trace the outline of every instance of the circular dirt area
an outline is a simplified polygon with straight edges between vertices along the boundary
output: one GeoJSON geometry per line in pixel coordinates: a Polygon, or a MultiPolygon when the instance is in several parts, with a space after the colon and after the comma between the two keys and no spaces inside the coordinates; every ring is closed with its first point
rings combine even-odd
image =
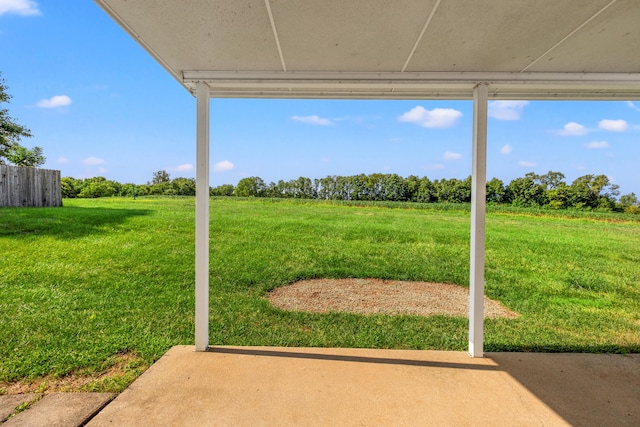
{"type": "MultiPolygon", "coordinates": [[[[292,284],[280,287],[269,293],[268,298],[272,304],[282,309],[292,311],[305,311],[318,313],[335,312],[347,312],[367,314],[383,313],[388,314],[409,314],[425,316],[433,315],[468,316],[469,290],[461,286],[441,283],[398,281],[375,279],[314,279],[298,281],[292,284]]],[[[509,310],[497,301],[484,297],[485,318],[505,317],[514,319],[518,314],[509,310]]]]}

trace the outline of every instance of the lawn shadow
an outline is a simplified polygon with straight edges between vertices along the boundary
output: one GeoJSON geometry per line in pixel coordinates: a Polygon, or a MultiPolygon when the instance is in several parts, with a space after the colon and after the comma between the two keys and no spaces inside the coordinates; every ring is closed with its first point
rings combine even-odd
{"type": "Polygon", "coordinates": [[[143,209],[103,208],[98,207],[57,207],[53,208],[0,208],[0,237],[23,238],[29,238],[33,236],[51,236],[64,239],[73,239],[92,234],[108,232],[111,228],[125,223],[129,218],[151,214],[153,210],[143,209]]]}

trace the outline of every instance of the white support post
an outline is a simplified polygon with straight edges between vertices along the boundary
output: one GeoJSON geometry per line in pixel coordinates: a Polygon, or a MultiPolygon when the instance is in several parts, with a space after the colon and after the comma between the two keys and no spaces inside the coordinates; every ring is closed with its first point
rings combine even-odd
{"type": "Polygon", "coordinates": [[[486,166],[487,132],[488,88],[487,84],[479,84],[474,89],[473,126],[472,171],[471,231],[470,256],[470,299],[469,322],[469,352],[472,357],[483,357],[484,299],[485,234],[486,198],[486,166]]]}
{"type": "Polygon", "coordinates": [[[196,103],[197,107],[196,116],[196,209],[195,240],[196,244],[195,255],[195,351],[206,351],[208,347],[209,333],[209,155],[210,137],[209,133],[210,119],[210,104],[208,83],[198,82],[196,86],[196,103]]]}

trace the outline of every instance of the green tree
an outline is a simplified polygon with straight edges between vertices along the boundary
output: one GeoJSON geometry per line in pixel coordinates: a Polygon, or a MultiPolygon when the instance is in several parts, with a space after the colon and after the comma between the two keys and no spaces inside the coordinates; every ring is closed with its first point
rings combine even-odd
{"type": "Polygon", "coordinates": [[[167,171],[163,170],[158,171],[153,173],[152,180],[149,182],[147,182],[148,190],[148,195],[176,195],[177,193],[176,189],[174,189],[171,183],[170,175],[167,171]]]}
{"type": "Polygon", "coordinates": [[[232,196],[234,192],[234,186],[230,184],[224,184],[222,185],[221,185],[211,189],[210,194],[212,196],[232,196]]]}
{"type": "Polygon", "coordinates": [[[571,196],[569,205],[578,208],[587,208],[605,210],[612,210],[615,206],[615,200],[619,193],[619,186],[612,184],[607,176],[603,175],[595,175],[590,174],[579,177],[571,183],[571,196]]]}
{"type": "Polygon", "coordinates": [[[421,179],[417,190],[416,197],[415,201],[422,203],[428,203],[436,201],[436,197],[434,193],[434,188],[433,183],[426,176],[421,179]]]}
{"type": "Polygon", "coordinates": [[[381,200],[390,201],[405,201],[409,200],[409,192],[407,184],[403,178],[396,174],[387,174],[382,176],[381,185],[382,183],[381,193],[381,200]]]}
{"type": "Polygon", "coordinates": [[[82,187],[77,197],[83,198],[111,197],[118,194],[121,184],[108,180],[103,177],[86,178],[83,182],[82,187]]]}
{"type": "Polygon", "coordinates": [[[299,177],[295,182],[294,186],[295,190],[295,197],[298,198],[310,199],[315,197],[312,182],[310,178],[304,177],[299,177]]]}
{"type": "Polygon", "coordinates": [[[62,177],[61,180],[61,192],[63,198],[76,198],[80,192],[83,184],[82,180],[77,179],[70,177],[62,177]]]}
{"type": "Polygon", "coordinates": [[[196,184],[195,179],[191,178],[186,178],[180,177],[175,179],[171,182],[171,186],[174,191],[174,195],[185,196],[195,196],[196,192],[196,184]]]}
{"type": "Polygon", "coordinates": [[[411,175],[405,179],[405,181],[407,192],[407,201],[417,202],[417,197],[418,191],[420,184],[420,178],[414,175],[411,175]]]}
{"type": "Polygon", "coordinates": [[[564,174],[560,172],[549,171],[546,174],[538,175],[532,172],[527,173],[524,178],[526,182],[533,182],[533,186],[529,190],[524,192],[528,194],[521,193],[516,203],[521,203],[529,197],[529,201],[523,203],[531,203],[528,205],[537,205],[541,206],[546,205],[554,209],[566,208],[571,190],[567,187],[564,174]],[[539,194],[541,188],[543,192],[543,196],[539,194]]]}
{"type": "Polygon", "coordinates": [[[324,200],[329,200],[336,199],[336,186],[337,176],[327,176],[327,177],[316,180],[315,184],[316,190],[317,198],[324,200]]]}
{"type": "Polygon", "coordinates": [[[366,190],[368,194],[369,200],[379,201],[383,199],[383,182],[384,174],[375,173],[367,176],[366,186],[366,190]]]}
{"type": "Polygon", "coordinates": [[[550,171],[543,175],[536,175],[532,173],[527,174],[526,176],[532,175],[535,177],[534,180],[535,182],[544,186],[546,190],[552,190],[562,186],[566,185],[565,179],[565,175],[560,172],[550,171]]]}
{"type": "Polygon", "coordinates": [[[496,178],[494,178],[487,182],[486,187],[486,201],[490,203],[508,203],[506,195],[506,190],[503,181],[496,178]]]}
{"type": "Polygon", "coordinates": [[[148,185],[144,184],[140,185],[137,185],[136,188],[136,195],[141,196],[149,195],[150,193],[150,188],[148,185]]]}
{"type": "Polygon", "coordinates": [[[553,209],[564,209],[570,207],[571,200],[573,191],[572,187],[562,184],[553,189],[547,190],[546,195],[548,202],[548,206],[553,209]]]}
{"type": "Polygon", "coordinates": [[[337,176],[335,180],[334,199],[339,200],[350,200],[351,191],[352,183],[349,177],[337,176]]]}
{"type": "Polygon", "coordinates": [[[359,175],[355,175],[350,177],[349,194],[348,196],[350,200],[369,200],[368,178],[364,173],[359,175]]]}
{"type": "Polygon", "coordinates": [[[511,181],[507,187],[507,196],[511,201],[513,205],[526,207],[535,206],[543,206],[547,204],[547,201],[545,193],[545,186],[539,182],[538,177],[532,174],[527,174],[525,177],[517,178],[511,181]]]}
{"type": "Polygon", "coordinates": [[[261,178],[257,177],[247,177],[249,178],[244,178],[239,181],[235,189],[235,196],[242,197],[263,197],[266,189],[265,183],[261,178]]]}
{"type": "Polygon", "coordinates": [[[171,183],[170,174],[164,170],[160,170],[158,171],[153,173],[153,177],[151,181],[148,185],[154,185],[168,183],[171,183]]]}
{"type": "Polygon", "coordinates": [[[472,186],[471,177],[469,177],[464,180],[459,180],[455,178],[449,179],[435,180],[433,183],[433,193],[435,196],[438,203],[467,203],[471,201],[471,188],[472,186]]]}
{"type": "Polygon", "coordinates": [[[623,207],[640,205],[640,202],[637,196],[632,191],[632,193],[621,196],[619,200],[619,204],[623,207]]]}
{"type": "Polygon", "coordinates": [[[7,92],[8,88],[0,73],[0,164],[11,163],[17,166],[23,166],[34,167],[42,165],[46,160],[42,153],[42,147],[36,147],[28,149],[19,144],[22,138],[27,138],[32,136],[31,131],[27,128],[15,122],[13,118],[9,116],[8,109],[1,107],[2,103],[8,103],[11,97],[7,92]]]}
{"type": "Polygon", "coordinates": [[[621,196],[618,204],[618,208],[624,211],[625,213],[640,214],[640,202],[637,196],[632,191],[632,193],[621,196]]]}
{"type": "Polygon", "coordinates": [[[124,183],[119,185],[119,190],[117,196],[127,197],[139,196],[141,195],[137,185],[133,183],[124,183]]]}
{"type": "Polygon", "coordinates": [[[32,149],[29,149],[23,146],[18,145],[13,148],[6,156],[7,160],[17,166],[30,167],[36,167],[42,165],[46,160],[46,159],[42,152],[42,148],[37,146],[32,149]]]}

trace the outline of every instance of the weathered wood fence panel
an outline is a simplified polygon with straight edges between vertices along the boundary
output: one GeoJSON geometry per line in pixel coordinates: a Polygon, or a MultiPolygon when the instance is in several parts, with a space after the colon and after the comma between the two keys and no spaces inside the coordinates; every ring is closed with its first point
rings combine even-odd
{"type": "Polygon", "coordinates": [[[0,165],[0,206],[27,207],[55,207],[62,206],[61,187],[60,171],[25,167],[18,167],[6,165],[0,165]]]}

